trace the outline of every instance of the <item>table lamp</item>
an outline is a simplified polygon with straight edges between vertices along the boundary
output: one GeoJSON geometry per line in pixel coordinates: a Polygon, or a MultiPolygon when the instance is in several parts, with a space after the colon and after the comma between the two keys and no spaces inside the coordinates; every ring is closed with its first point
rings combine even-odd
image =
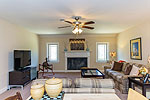
{"type": "Polygon", "coordinates": [[[116,57],[116,52],[110,52],[110,56],[111,56],[113,62],[115,55],[116,57]]]}
{"type": "Polygon", "coordinates": [[[141,73],[144,77],[148,72],[148,69],[146,68],[150,68],[149,63],[150,65],[150,56],[148,56],[147,60],[148,64],[147,62],[147,67],[145,66],[144,68],[144,66],[139,69],[140,75],[141,73]]]}
{"type": "Polygon", "coordinates": [[[116,56],[116,52],[110,52],[110,55],[112,59],[111,59],[109,63],[112,64],[113,64],[114,58],[116,56]]]}
{"type": "Polygon", "coordinates": [[[147,67],[149,70],[150,66],[150,56],[148,56],[147,60],[148,64],[147,62],[147,67]]]}
{"type": "Polygon", "coordinates": [[[150,56],[149,55],[147,60],[149,65],[150,63],[150,56]]]}

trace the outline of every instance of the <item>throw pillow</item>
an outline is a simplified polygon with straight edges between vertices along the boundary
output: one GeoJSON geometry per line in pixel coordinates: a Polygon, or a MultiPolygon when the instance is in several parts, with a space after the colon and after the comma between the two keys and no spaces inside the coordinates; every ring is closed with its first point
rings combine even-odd
{"type": "Polygon", "coordinates": [[[115,62],[114,63],[112,70],[119,71],[123,70],[122,69],[123,63],[115,62]]]}
{"type": "Polygon", "coordinates": [[[122,63],[126,61],[120,60],[117,62],[122,63]]]}
{"type": "Polygon", "coordinates": [[[132,69],[132,65],[131,65],[128,63],[125,68],[125,71],[123,72],[125,75],[129,75],[132,69]]]}
{"type": "Polygon", "coordinates": [[[123,72],[125,72],[125,68],[129,65],[129,63],[123,62],[122,71],[123,72]]]}
{"type": "Polygon", "coordinates": [[[110,65],[111,65],[111,69],[112,69],[114,65],[114,61],[112,61],[110,65]]]}
{"type": "Polygon", "coordinates": [[[139,73],[139,67],[138,67],[134,65],[133,65],[131,70],[130,75],[135,75],[136,77],[139,73]]]}

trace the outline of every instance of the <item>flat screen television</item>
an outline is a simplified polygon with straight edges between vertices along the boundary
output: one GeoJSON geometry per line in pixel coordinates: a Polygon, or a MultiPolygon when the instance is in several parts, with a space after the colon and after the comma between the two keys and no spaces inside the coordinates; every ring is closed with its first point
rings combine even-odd
{"type": "Polygon", "coordinates": [[[31,51],[29,50],[14,50],[14,69],[17,70],[21,70],[25,68],[26,67],[31,65],[31,51]]]}

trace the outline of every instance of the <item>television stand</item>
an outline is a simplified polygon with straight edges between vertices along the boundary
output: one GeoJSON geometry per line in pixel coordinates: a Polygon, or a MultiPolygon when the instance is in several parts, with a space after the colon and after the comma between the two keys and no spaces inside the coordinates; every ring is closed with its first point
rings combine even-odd
{"type": "Polygon", "coordinates": [[[36,70],[36,67],[27,67],[27,68],[19,70],[17,70],[9,72],[9,89],[12,87],[22,87],[20,88],[24,89],[22,88],[30,82],[37,77],[37,73],[36,74],[35,76],[35,72],[37,72],[36,70]]]}

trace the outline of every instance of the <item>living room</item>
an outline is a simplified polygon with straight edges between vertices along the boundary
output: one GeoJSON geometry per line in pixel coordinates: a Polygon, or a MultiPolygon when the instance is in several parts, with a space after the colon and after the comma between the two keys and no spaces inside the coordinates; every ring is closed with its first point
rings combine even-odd
{"type": "MultiPolygon", "coordinates": [[[[22,91],[21,94],[25,100],[30,94],[31,82],[25,86],[23,91],[20,87],[9,89],[9,72],[14,71],[14,50],[31,50],[31,66],[37,67],[37,71],[40,63],[41,65],[45,60],[45,58],[51,56],[47,54],[48,50],[48,44],[58,44],[57,61],[51,62],[49,63],[53,64],[53,70],[58,79],[59,78],[64,77],[57,74],[62,73],[67,74],[70,72],[79,74],[80,77],[80,70],[67,70],[67,61],[66,54],[77,52],[81,56],[84,52],[88,52],[90,55],[88,59],[88,63],[86,67],[92,68],[96,68],[102,72],[104,72],[104,65],[110,65],[110,61],[114,60],[117,61],[123,60],[123,61],[146,65],[144,66],[148,67],[148,57],[150,54],[149,40],[150,34],[150,11],[149,13],[150,5],[150,1],[146,0],[139,1],[135,0],[131,1],[130,0],[122,1],[114,0],[110,1],[102,0],[88,0],[84,1],[74,0],[58,1],[60,0],[52,1],[47,0],[45,1],[40,0],[34,1],[25,0],[21,2],[17,0],[12,1],[6,0],[1,0],[0,3],[0,52],[1,65],[0,68],[0,99],[4,99],[9,96],[14,95],[18,91],[22,91]],[[94,21],[94,24],[89,24],[86,26],[94,27],[94,29],[81,28],[83,33],[77,35],[72,32],[74,27],[71,24],[64,22],[69,21],[73,22],[76,21],[74,17],[79,17],[79,21],[84,23],[90,21],[94,21]],[[140,58],[134,59],[131,55],[131,41],[140,37],[140,43],[139,41],[141,47],[139,51],[140,58]],[[107,52],[105,56],[107,60],[103,61],[98,61],[98,43],[103,43],[107,44],[107,52]],[[70,39],[84,39],[84,50],[71,50],[70,39]],[[108,54],[114,51],[116,54],[114,58],[108,54]],[[60,27],[67,26],[71,25],[71,27],[63,28],[57,28],[60,27]],[[63,21],[60,21],[61,18],[63,21]],[[25,93],[22,92],[25,90],[25,93]]],[[[127,99],[128,94],[121,93],[118,89],[115,89],[116,93],[120,99],[125,100],[127,99]]],[[[51,79],[54,76],[50,76],[51,79]]]]}

